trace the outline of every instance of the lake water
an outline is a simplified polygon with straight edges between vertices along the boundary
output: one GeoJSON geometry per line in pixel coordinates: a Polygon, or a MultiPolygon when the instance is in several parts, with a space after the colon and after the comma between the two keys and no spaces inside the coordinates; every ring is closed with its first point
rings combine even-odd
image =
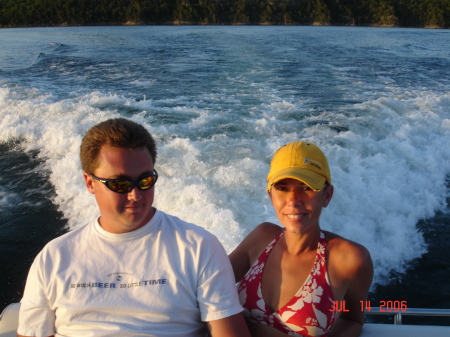
{"type": "Polygon", "coordinates": [[[303,139],[319,145],[329,158],[335,191],[331,204],[322,214],[321,227],[365,245],[370,251],[375,265],[375,277],[369,298],[376,307],[380,301],[407,301],[409,307],[450,308],[449,193],[450,145],[450,30],[340,27],[149,26],[145,27],[83,27],[0,29],[0,72],[0,261],[2,269],[0,283],[2,306],[20,300],[27,272],[34,257],[47,241],[86,222],[98,215],[93,197],[85,190],[78,158],[79,143],[86,130],[98,122],[113,117],[124,116],[144,124],[156,138],[159,153],[155,167],[160,175],[156,188],[156,207],[206,228],[217,235],[229,253],[260,221],[278,222],[265,191],[265,181],[271,156],[278,147],[288,142],[303,139]]]}

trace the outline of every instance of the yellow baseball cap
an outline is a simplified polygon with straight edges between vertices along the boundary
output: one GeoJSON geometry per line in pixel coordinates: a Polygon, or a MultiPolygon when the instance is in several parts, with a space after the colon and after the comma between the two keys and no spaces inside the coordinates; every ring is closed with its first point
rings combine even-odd
{"type": "Polygon", "coordinates": [[[297,141],[283,146],[276,152],[272,159],[269,173],[267,179],[267,190],[269,193],[274,183],[286,178],[291,178],[299,180],[303,182],[314,190],[317,191],[323,188],[326,182],[331,183],[331,175],[327,159],[323,152],[315,145],[309,142],[297,141]]]}

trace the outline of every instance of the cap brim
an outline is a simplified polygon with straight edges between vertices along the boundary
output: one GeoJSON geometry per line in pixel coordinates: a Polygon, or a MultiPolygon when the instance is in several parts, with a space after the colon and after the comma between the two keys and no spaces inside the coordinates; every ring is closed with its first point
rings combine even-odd
{"type": "Polygon", "coordinates": [[[303,182],[311,188],[316,191],[321,190],[324,186],[326,182],[326,178],[319,174],[310,170],[298,168],[299,167],[291,167],[278,171],[274,176],[270,177],[267,187],[267,191],[270,191],[271,187],[277,182],[284,179],[289,178],[295,179],[303,182]]]}

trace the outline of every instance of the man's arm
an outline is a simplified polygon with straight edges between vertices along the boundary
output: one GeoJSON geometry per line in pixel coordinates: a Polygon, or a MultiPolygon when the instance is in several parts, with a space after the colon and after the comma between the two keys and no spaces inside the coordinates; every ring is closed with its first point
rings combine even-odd
{"type": "Polygon", "coordinates": [[[51,308],[47,288],[48,280],[46,273],[45,262],[51,254],[48,253],[48,245],[37,256],[30,267],[22,299],[21,300],[18,321],[17,336],[41,336],[45,333],[45,336],[53,337],[55,332],[55,313],[51,308]]]}
{"type": "Polygon", "coordinates": [[[208,327],[210,331],[212,337],[251,337],[251,336],[244,318],[241,313],[229,317],[217,320],[207,322],[208,327]]]}

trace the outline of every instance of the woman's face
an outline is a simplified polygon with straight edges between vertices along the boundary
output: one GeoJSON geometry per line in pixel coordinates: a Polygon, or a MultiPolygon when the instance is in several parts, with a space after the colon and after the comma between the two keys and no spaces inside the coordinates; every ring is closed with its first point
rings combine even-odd
{"type": "Polygon", "coordinates": [[[269,193],[270,197],[278,218],[282,225],[288,230],[298,233],[303,233],[309,229],[319,225],[319,219],[322,209],[328,206],[333,194],[333,185],[326,185],[322,190],[318,191],[313,190],[301,181],[290,178],[286,178],[275,183],[269,193]]]}

